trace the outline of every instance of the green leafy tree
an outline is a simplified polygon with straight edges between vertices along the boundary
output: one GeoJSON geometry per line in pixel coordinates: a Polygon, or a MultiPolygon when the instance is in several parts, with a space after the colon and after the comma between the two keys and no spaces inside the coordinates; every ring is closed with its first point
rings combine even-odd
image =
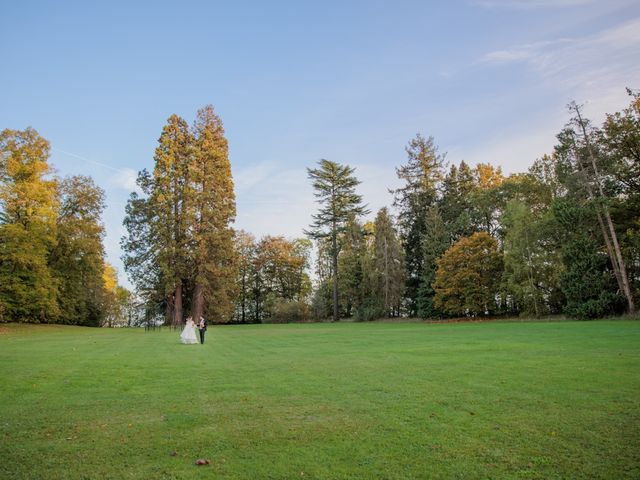
{"type": "Polygon", "coordinates": [[[558,296],[559,280],[563,267],[560,251],[548,243],[550,218],[548,213],[534,213],[526,203],[518,200],[510,200],[502,219],[506,233],[503,246],[504,252],[504,273],[503,277],[507,291],[511,293],[515,300],[515,310],[530,315],[540,316],[557,310],[556,304],[558,296]]]}
{"type": "Polygon", "coordinates": [[[367,257],[368,253],[363,226],[353,217],[348,220],[346,228],[340,239],[341,249],[338,260],[340,270],[338,279],[341,286],[339,301],[345,316],[349,317],[358,315],[365,307],[365,301],[368,273],[367,268],[369,264],[367,257]]]}
{"type": "Polygon", "coordinates": [[[611,211],[612,193],[607,187],[608,180],[604,174],[611,166],[603,144],[598,141],[599,133],[582,114],[580,106],[573,102],[568,107],[574,116],[558,136],[559,143],[555,149],[556,157],[558,162],[557,169],[560,178],[569,195],[574,199],[593,206],[601,237],[610,260],[618,287],[627,302],[627,309],[631,314],[636,310],[625,260],[611,211]]]}
{"type": "Polygon", "coordinates": [[[491,235],[496,235],[499,228],[499,218],[504,205],[501,188],[504,178],[500,167],[495,167],[490,164],[479,163],[473,170],[475,185],[470,197],[472,208],[472,217],[475,231],[484,231],[491,235]]]}
{"type": "Polygon", "coordinates": [[[373,280],[372,297],[377,303],[381,316],[399,316],[401,303],[404,290],[404,255],[401,243],[394,226],[393,221],[386,207],[382,207],[377,213],[374,225],[373,266],[372,270],[373,280]]]}
{"type": "Polygon", "coordinates": [[[252,314],[252,280],[255,274],[253,269],[256,252],[256,241],[254,236],[244,230],[236,231],[235,241],[238,257],[238,291],[239,295],[236,310],[236,319],[241,323],[248,323],[249,319],[252,314]]]}
{"type": "Polygon", "coordinates": [[[74,176],[62,180],[59,185],[59,196],[60,206],[56,223],[57,242],[50,255],[50,266],[59,286],[58,301],[60,308],[59,321],[63,323],[93,326],[99,326],[104,318],[104,300],[105,292],[103,279],[104,265],[104,249],[103,244],[104,228],[101,222],[102,213],[105,207],[105,192],[88,176],[74,176]]]}
{"type": "Polygon", "coordinates": [[[0,132],[0,209],[3,213],[3,221],[0,225],[0,302],[5,320],[32,322],[53,322],[59,316],[57,284],[49,266],[50,253],[56,242],[56,221],[58,205],[55,181],[50,179],[49,156],[49,142],[40,136],[36,130],[29,128],[23,131],[6,129],[0,132]]]}
{"type": "Polygon", "coordinates": [[[437,271],[433,287],[435,291],[434,303],[436,308],[453,315],[479,315],[490,314],[496,311],[498,295],[502,270],[502,258],[496,239],[485,232],[479,232],[467,237],[463,237],[450,247],[437,262],[437,271]]]}
{"type": "Polygon", "coordinates": [[[339,234],[345,230],[349,218],[369,213],[363,205],[361,196],[355,193],[355,188],[360,182],[353,176],[354,168],[323,159],[318,162],[320,167],[315,169],[307,168],[308,176],[312,183],[317,201],[321,206],[319,212],[313,215],[313,222],[306,234],[314,239],[330,238],[331,271],[333,296],[333,321],[339,321],[338,307],[339,290],[338,285],[338,257],[339,253],[338,238],[339,234]]]}
{"type": "Polygon", "coordinates": [[[626,262],[629,278],[632,284],[633,294],[636,301],[640,292],[640,93],[628,90],[631,100],[630,105],[621,111],[608,115],[598,135],[598,141],[605,153],[607,160],[603,174],[605,178],[605,188],[610,198],[612,212],[619,236],[623,256],[626,262]]]}

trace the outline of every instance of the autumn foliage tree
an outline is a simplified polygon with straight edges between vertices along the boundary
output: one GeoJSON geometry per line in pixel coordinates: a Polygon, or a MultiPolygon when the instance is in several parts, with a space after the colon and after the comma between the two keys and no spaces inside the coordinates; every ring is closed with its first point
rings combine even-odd
{"type": "Polygon", "coordinates": [[[155,165],[151,174],[144,170],[139,173],[138,183],[143,195],[134,192],[130,197],[124,222],[128,233],[122,240],[125,267],[145,301],[151,314],[158,309],[163,310],[167,321],[178,326],[182,321],[184,307],[189,308],[194,319],[206,314],[211,322],[229,322],[233,316],[237,287],[237,253],[234,243],[235,197],[227,144],[222,123],[210,105],[199,110],[192,129],[179,116],[172,115],[163,129],[154,157],[155,165]]]}
{"type": "Polygon", "coordinates": [[[41,137],[35,129],[29,128],[23,131],[5,129],[0,134],[0,210],[3,214],[3,221],[0,225],[0,314],[7,320],[31,322],[52,322],[59,316],[57,282],[49,267],[50,253],[56,242],[56,219],[59,202],[57,196],[56,181],[50,178],[51,171],[48,162],[50,146],[48,141],[41,137]]]}
{"type": "Polygon", "coordinates": [[[479,232],[467,237],[463,237],[450,247],[437,262],[437,271],[433,287],[435,291],[435,306],[445,312],[452,315],[479,315],[490,314],[496,311],[498,294],[502,269],[502,259],[496,239],[485,232],[479,232]]]}
{"type": "Polygon", "coordinates": [[[6,129],[0,132],[0,321],[43,322],[98,326],[105,316],[104,249],[103,245],[104,229],[101,218],[104,207],[104,192],[87,176],[75,176],[62,179],[54,177],[48,163],[49,143],[31,128],[22,131],[6,129]]]}
{"type": "Polygon", "coordinates": [[[194,141],[194,151],[190,171],[193,195],[194,222],[192,226],[193,232],[194,289],[192,299],[192,315],[196,320],[206,311],[208,316],[218,322],[228,322],[232,318],[237,285],[237,255],[234,245],[234,232],[231,225],[235,220],[236,210],[234,187],[228,155],[228,143],[225,137],[222,121],[214,112],[213,107],[209,105],[199,110],[193,127],[194,141]]]}
{"type": "Polygon", "coordinates": [[[191,275],[192,264],[190,243],[192,239],[191,228],[194,212],[190,201],[193,196],[193,186],[190,181],[190,162],[193,149],[193,139],[187,122],[176,115],[171,115],[163,128],[154,156],[155,164],[152,175],[153,185],[149,201],[154,207],[151,225],[156,244],[156,258],[164,283],[164,293],[171,311],[173,325],[181,324],[183,316],[183,290],[191,275]]]}

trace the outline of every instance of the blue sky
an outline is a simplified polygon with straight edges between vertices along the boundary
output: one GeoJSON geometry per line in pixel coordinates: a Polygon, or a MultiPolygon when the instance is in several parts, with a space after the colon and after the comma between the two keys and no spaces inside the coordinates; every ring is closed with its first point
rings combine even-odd
{"type": "Polygon", "coordinates": [[[257,235],[274,234],[301,236],[315,208],[305,169],[322,157],[354,166],[362,183],[360,191],[373,211],[392,202],[387,190],[398,185],[393,168],[405,161],[404,145],[418,132],[432,136],[451,162],[491,162],[508,173],[525,171],[534,159],[552,150],[554,137],[567,119],[565,105],[573,99],[585,104],[586,113],[596,121],[628,104],[624,87],[640,88],[640,3],[636,0],[550,0],[364,1],[346,0],[338,2],[245,2],[241,1],[175,2],[3,2],[0,35],[0,129],[34,127],[53,144],[51,160],[60,175],[90,174],[107,193],[105,245],[109,260],[118,268],[122,283],[127,284],[119,257],[124,207],[138,170],[153,167],[153,151],[165,120],[175,112],[191,122],[198,107],[212,103],[225,124],[236,189],[238,213],[236,225],[257,235]]]}

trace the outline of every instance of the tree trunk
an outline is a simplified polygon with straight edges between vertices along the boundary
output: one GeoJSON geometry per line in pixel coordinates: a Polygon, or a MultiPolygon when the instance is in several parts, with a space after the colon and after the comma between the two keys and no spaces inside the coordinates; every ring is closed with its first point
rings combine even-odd
{"type": "Polygon", "coordinates": [[[163,324],[173,326],[174,314],[174,300],[172,296],[173,295],[168,295],[166,299],[166,300],[165,323],[163,324]]]}
{"type": "Polygon", "coordinates": [[[204,289],[202,284],[196,280],[196,284],[194,290],[192,306],[192,317],[194,322],[198,323],[203,315],[204,309],[204,289]]]}
{"type": "Polygon", "coordinates": [[[390,313],[389,308],[389,299],[388,301],[389,293],[389,279],[388,256],[388,251],[387,238],[385,235],[384,242],[384,274],[385,278],[384,282],[385,284],[384,299],[384,307],[387,317],[390,313]]]}
{"type": "Polygon", "coordinates": [[[180,327],[182,323],[183,317],[182,292],[182,282],[178,282],[176,286],[175,293],[173,319],[173,323],[174,327],[180,327]]]}
{"type": "Polygon", "coordinates": [[[242,285],[241,289],[242,293],[241,300],[241,323],[246,323],[246,276],[244,273],[242,276],[242,285]]]}
{"type": "Polygon", "coordinates": [[[338,260],[337,242],[337,238],[336,225],[334,220],[332,235],[332,252],[333,274],[333,321],[336,322],[338,321],[338,260]]]}

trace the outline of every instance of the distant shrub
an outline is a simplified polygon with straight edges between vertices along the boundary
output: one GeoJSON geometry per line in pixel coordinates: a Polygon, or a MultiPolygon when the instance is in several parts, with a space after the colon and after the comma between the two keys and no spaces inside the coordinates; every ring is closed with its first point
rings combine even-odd
{"type": "Polygon", "coordinates": [[[374,304],[366,304],[356,309],[356,310],[353,316],[354,321],[359,322],[371,321],[385,316],[384,310],[380,305],[374,304]]]}
{"type": "Polygon", "coordinates": [[[306,303],[298,301],[289,301],[278,299],[274,303],[272,309],[271,317],[265,318],[264,323],[290,323],[301,322],[307,320],[309,316],[309,308],[306,303]]]}

